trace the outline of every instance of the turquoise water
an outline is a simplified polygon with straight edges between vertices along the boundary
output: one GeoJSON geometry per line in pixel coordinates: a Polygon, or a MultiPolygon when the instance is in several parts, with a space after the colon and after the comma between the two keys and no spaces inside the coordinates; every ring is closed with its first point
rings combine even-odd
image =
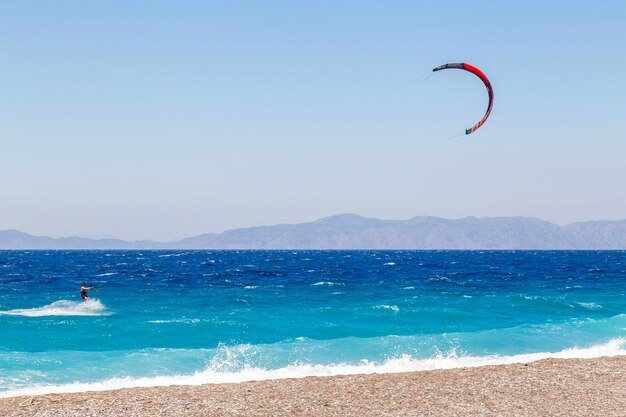
{"type": "Polygon", "coordinates": [[[184,383],[191,384],[352,373],[391,372],[528,361],[548,357],[588,357],[626,353],[626,251],[145,251],[0,251],[0,396],[184,383]],[[99,290],[89,292],[93,299],[83,303],[78,293],[82,280],[99,290]]]}

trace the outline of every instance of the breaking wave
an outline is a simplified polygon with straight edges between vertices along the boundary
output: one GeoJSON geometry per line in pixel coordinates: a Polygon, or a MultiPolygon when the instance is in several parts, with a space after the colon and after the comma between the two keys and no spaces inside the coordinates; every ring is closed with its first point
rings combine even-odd
{"type": "Polygon", "coordinates": [[[314,376],[326,376],[408,372],[445,369],[526,363],[549,358],[567,359],[576,358],[586,359],[607,356],[626,355],[626,338],[614,338],[603,344],[594,345],[586,348],[570,348],[557,352],[544,352],[503,356],[498,355],[480,356],[471,356],[457,355],[455,351],[425,359],[416,359],[407,354],[381,362],[372,362],[364,360],[357,364],[333,364],[329,365],[313,364],[294,364],[278,369],[265,369],[246,365],[239,371],[223,371],[218,363],[212,363],[205,369],[192,374],[135,378],[131,377],[107,379],[99,382],[83,383],[78,382],[62,385],[43,385],[0,392],[0,398],[43,394],[109,390],[127,388],[178,385],[193,385],[225,383],[233,383],[314,376]]]}

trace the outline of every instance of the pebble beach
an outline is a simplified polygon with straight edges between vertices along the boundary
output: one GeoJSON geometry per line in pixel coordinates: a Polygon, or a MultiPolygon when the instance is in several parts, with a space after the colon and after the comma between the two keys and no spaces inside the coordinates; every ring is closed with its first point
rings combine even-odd
{"type": "Polygon", "coordinates": [[[0,416],[126,416],[358,416],[626,416],[626,355],[591,359],[548,359],[530,363],[404,373],[282,379],[232,384],[216,384],[123,389],[109,391],[55,394],[0,399],[0,416]]]}

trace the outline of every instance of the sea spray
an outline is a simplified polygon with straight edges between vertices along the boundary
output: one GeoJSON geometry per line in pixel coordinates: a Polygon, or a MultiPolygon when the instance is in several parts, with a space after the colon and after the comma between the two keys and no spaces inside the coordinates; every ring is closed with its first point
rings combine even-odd
{"type": "Polygon", "coordinates": [[[63,316],[103,316],[111,314],[100,300],[94,299],[84,301],[79,301],[59,300],[45,306],[25,309],[17,309],[0,311],[0,315],[8,315],[30,317],[63,316]]]}
{"type": "MultiPolygon", "coordinates": [[[[334,364],[330,365],[308,364],[295,364],[273,370],[253,367],[246,365],[240,370],[234,372],[221,370],[223,364],[217,364],[218,370],[212,367],[187,375],[178,375],[136,378],[112,378],[98,382],[86,383],[77,382],[61,385],[37,386],[0,392],[0,398],[48,394],[107,390],[127,388],[178,385],[191,385],[233,383],[314,376],[328,376],[411,372],[442,369],[450,369],[491,365],[504,365],[531,362],[551,358],[565,359],[576,358],[593,358],[626,355],[626,339],[612,339],[605,344],[591,346],[587,348],[572,348],[557,352],[545,352],[507,356],[487,356],[483,357],[465,356],[457,356],[456,352],[452,352],[448,355],[439,355],[433,358],[417,360],[406,354],[380,363],[364,360],[357,364],[334,364]]],[[[250,349],[249,345],[243,349],[250,349]]]]}

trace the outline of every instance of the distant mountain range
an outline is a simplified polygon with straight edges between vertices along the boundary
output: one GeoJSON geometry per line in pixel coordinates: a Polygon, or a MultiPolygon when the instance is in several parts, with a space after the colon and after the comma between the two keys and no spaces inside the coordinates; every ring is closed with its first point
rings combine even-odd
{"type": "Polygon", "coordinates": [[[0,230],[0,249],[626,249],[626,220],[580,222],[562,226],[534,218],[510,217],[447,219],[423,216],[404,220],[382,220],[350,214],[343,214],[301,224],[285,224],[237,229],[218,233],[209,233],[172,242],[138,241],[127,241],[116,239],[92,239],[76,237],[56,238],[36,236],[12,230],[0,230]]]}

